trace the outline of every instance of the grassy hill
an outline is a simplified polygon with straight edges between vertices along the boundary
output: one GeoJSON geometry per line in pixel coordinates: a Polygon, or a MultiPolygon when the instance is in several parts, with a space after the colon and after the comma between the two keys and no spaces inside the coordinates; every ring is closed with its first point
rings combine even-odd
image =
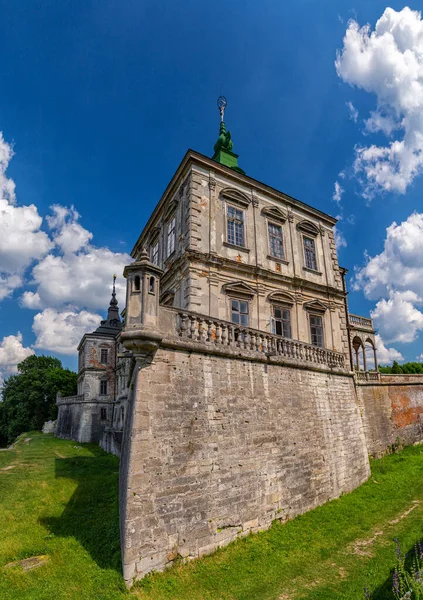
{"type": "Polygon", "coordinates": [[[371,589],[373,600],[392,599],[390,574],[395,558],[393,537],[399,538],[405,552],[423,535],[423,446],[416,446],[372,463],[372,476],[368,482],[352,493],[284,524],[277,523],[268,531],[240,540],[211,556],[144,579],[130,593],[125,589],[120,571],[117,493],[118,477],[118,459],[103,452],[95,445],[81,445],[37,433],[21,436],[13,450],[0,451],[0,600],[115,600],[137,598],[152,600],[172,599],[183,600],[347,600],[362,599],[365,584],[371,589]]]}

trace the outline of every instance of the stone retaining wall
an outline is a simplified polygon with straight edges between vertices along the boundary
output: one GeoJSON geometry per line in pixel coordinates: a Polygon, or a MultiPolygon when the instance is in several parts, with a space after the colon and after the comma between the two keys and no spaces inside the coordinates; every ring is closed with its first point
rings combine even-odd
{"type": "Polygon", "coordinates": [[[373,456],[382,456],[399,439],[402,443],[409,444],[421,441],[423,437],[423,375],[382,375],[379,383],[357,383],[357,391],[362,410],[368,450],[369,454],[373,456]]]}
{"type": "Polygon", "coordinates": [[[228,543],[237,537],[269,527],[275,518],[284,520],[306,511],[360,485],[370,475],[364,432],[352,376],[347,373],[303,369],[270,363],[242,359],[242,350],[237,357],[202,353],[193,349],[160,348],[153,358],[137,361],[121,456],[120,494],[121,541],[124,576],[128,584],[153,570],[160,570],[171,564],[176,557],[198,557],[228,543]]]}

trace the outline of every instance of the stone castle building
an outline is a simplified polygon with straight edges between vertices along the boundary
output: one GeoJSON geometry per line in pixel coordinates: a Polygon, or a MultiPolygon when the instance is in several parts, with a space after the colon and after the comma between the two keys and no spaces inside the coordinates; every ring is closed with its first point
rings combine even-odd
{"type": "MultiPolygon", "coordinates": [[[[120,509],[123,570],[126,582],[171,564],[176,557],[191,558],[208,553],[241,535],[268,527],[274,518],[287,519],[356,487],[369,476],[368,453],[379,454],[395,439],[391,397],[378,372],[372,320],[348,314],[345,269],[339,268],[334,235],[335,218],[249,177],[239,166],[221,108],[220,132],[212,159],[189,149],[132,250],[133,263],[126,267],[127,295],[121,323],[113,290],[108,316],[94,333],[83,336],[79,348],[78,396],[58,399],[57,435],[81,441],[99,441],[103,448],[120,455],[120,509]],[[372,362],[366,360],[365,345],[371,348],[372,362]],[[379,408],[375,409],[372,394],[376,394],[379,408]]],[[[400,426],[410,442],[420,435],[418,411],[400,426]]]]}

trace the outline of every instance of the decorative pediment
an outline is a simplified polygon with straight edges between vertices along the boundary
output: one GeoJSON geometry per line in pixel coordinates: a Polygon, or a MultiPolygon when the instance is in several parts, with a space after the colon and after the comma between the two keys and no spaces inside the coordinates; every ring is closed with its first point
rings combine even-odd
{"type": "Polygon", "coordinates": [[[276,207],[266,207],[261,210],[262,214],[271,219],[276,221],[285,222],[287,218],[287,216],[285,212],[280,209],[276,207]]]}
{"type": "Polygon", "coordinates": [[[238,190],[233,188],[224,188],[220,193],[221,198],[237,204],[243,207],[243,208],[247,208],[251,202],[250,198],[238,190]]]}
{"type": "Polygon", "coordinates": [[[306,310],[312,312],[324,313],[327,309],[327,308],[323,303],[318,300],[314,300],[309,302],[308,302],[303,305],[305,309],[306,310]]]}
{"type": "Polygon", "coordinates": [[[314,237],[316,237],[319,233],[319,227],[310,221],[304,220],[299,223],[298,222],[297,229],[298,229],[303,232],[314,237]]]}
{"type": "Polygon", "coordinates": [[[161,305],[168,306],[173,306],[175,294],[175,292],[172,288],[171,290],[167,290],[161,294],[160,299],[159,301],[161,305]]]}
{"type": "Polygon", "coordinates": [[[172,217],[176,210],[177,206],[179,202],[178,198],[175,197],[170,201],[166,207],[164,215],[164,219],[167,221],[168,220],[172,217]]]}
{"type": "Polygon", "coordinates": [[[241,296],[247,298],[252,298],[256,294],[256,290],[241,280],[237,282],[229,283],[224,285],[222,289],[226,294],[231,295],[241,296]]]}
{"type": "Polygon", "coordinates": [[[292,296],[290,294],[283,292],[276,291],[269,294],[267,297],[268,302],[282,304],[291,306],[294,304],[294,300],[292,296]]]}

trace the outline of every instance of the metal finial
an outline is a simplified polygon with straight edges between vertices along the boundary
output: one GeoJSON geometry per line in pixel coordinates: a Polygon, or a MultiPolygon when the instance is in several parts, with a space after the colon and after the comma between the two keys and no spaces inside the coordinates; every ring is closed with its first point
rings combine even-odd
{"type": "Polygon", "coordinates": [[[225,96],[219,96],[218,100],[217,101],[217,105],[219,109],[220,115],[220,121],[223,122],[224,120],[224,115],[225,109],[227,105],[227,100],[225,96]]]}

